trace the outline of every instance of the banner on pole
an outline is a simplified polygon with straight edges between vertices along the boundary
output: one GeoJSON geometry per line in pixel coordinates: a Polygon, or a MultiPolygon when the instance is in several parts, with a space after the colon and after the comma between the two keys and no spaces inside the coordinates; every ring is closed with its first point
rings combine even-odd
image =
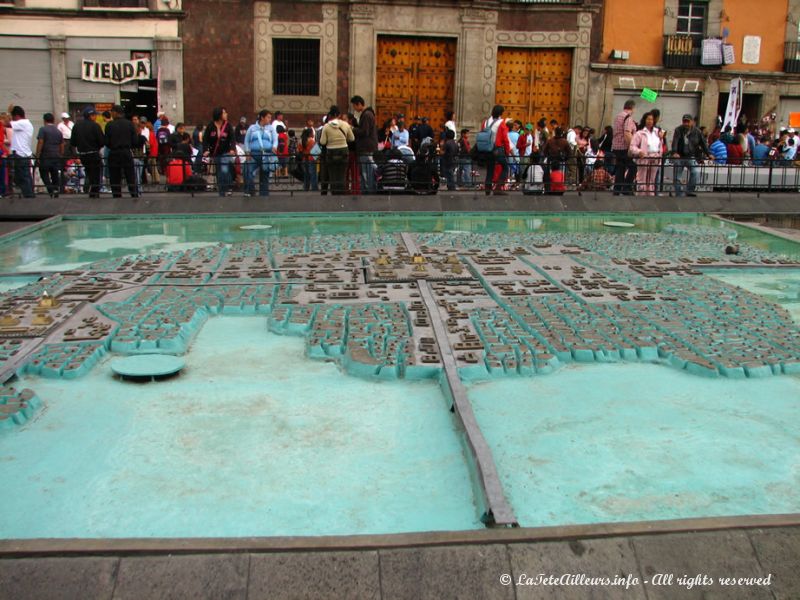
{"type": "Polygon", "coordinates": [[[742,106],[742,94],[743,82],[741,78],[736,78],[731,81],[728,102],[722,125],[723,132],[729,126],[735,129],[742,106]]]}

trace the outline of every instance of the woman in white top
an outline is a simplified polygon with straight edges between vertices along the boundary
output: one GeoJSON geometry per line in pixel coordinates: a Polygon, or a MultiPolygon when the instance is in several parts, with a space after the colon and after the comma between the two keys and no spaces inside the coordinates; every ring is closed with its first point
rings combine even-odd
{"type": "Polygon", "coordinates": [[[656,185],[662,153],[662,140],[658,130],[655,126],[655,119],[651,113],[646,113],[644,117],[644,127],[635,133],[631,142],[628,155],[635,158],[637,164],[636,183],[637,189],[636,194],[643,196],[655,196],[656,185]]]}
{"type": "Polygon", "coordinates": [[[455,117],[455,113],[452,111],[445,111],[445,117],[446,121],[444,125],[445,129],[449,129],[454,132],[455,138],[453,139],[458,139],[458,133],[456,128],[455,117]]]}

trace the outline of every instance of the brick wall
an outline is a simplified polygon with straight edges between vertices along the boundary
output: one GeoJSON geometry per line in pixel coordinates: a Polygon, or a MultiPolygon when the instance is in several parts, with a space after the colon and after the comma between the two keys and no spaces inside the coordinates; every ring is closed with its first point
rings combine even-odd
{"type": "Polygon", "coordinates": [[[322,3],[303,3],[292,1],[287,1],[273,0],[271,4],[271,13],[270,20],[278,22],[323,22],[322,3]]]}
{"type": "Polygon", "coordinates": [[[237,121],[243,114],[252,123],[254,115],[254,54],[253,27],[254,9],[252,0],[183,0],[183,8],[187,16],[181,24],[181,35],[183,39],[184,77],[184,110],[186,122],[191,124],[206,123],[210,120],[213,106],[226,106],[231,121],[237,121]]]}

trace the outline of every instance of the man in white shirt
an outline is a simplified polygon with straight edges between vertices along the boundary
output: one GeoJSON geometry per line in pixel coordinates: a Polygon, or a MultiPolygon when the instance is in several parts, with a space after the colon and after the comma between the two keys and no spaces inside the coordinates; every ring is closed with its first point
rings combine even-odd
{"type": "Polygon", "coordinates": [[[277,127],[280,126],[284,128],[284,131],[289,131],[284,121],[284,116],[281,110],[274,113],[274,117],[271,126],[276,136],[277,134],[277,127]]]}
{"type": "Polygon", "coordinates": [[[66,158],[72,156],[72,147],[70,143],[74,123],[71,119],[69,113],[65,112],[61,114],[61,121],[57,127],[58,130],[61,134],[64,141],[64,157],[66,158]]]}
{"type": "Polygon", "coordinates": [[[11,159],[13,164],[14,180],[21,190],[24,198],[35,198],[31,169],[33,161],[33,125],[25,116],[24,108],[11,104],[8,109],[12,118],[11,125],[13,132],[11,143],[11,159]]]}
{"type": "Polygon", "coordinates": [[[61,121],[57,127],[63,138],[65,142],[69,141],[71,137],[72,130],[74,126],[74,122],[72,122],[69,114],[65,112],[61,114],[61,121]]]}

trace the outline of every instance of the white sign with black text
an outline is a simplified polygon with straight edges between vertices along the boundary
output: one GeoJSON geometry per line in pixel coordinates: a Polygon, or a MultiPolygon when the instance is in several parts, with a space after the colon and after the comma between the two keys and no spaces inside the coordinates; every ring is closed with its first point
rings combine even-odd
{"type": "Polygon", "coordinates": [[[82,60],[81,78],[87,81],[120,84],[135,80],[151,79],[151,67],[149,58],[140,58],[127,61],[97,61],[86,59],[82,60]]]}

